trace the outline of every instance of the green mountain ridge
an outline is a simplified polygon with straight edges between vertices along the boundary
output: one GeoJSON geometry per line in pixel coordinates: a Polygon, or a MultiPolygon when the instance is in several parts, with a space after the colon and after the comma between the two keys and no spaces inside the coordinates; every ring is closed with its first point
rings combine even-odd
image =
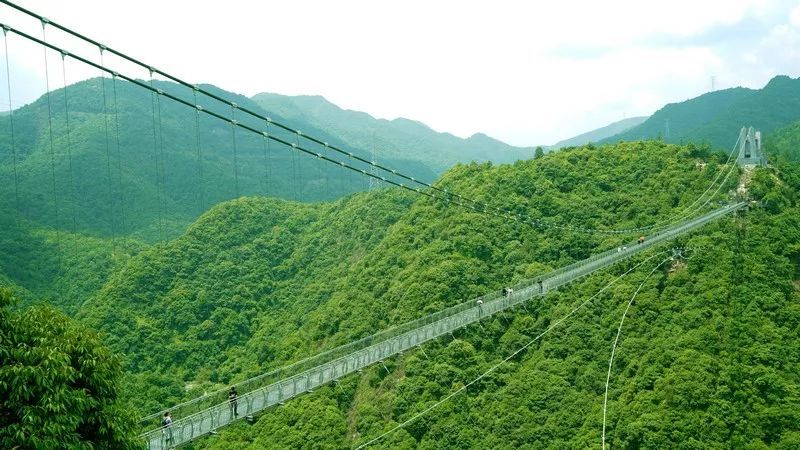
{"type": "Polygon", "coordinates": [[[459,138],[449,133],[436,132],[421,122],[403,118],[399,118],[391,120],[375,118],[364,112],[342,109],[320,96],[287,96],[270,93],[262,93],[251,97],[255,102],[268,111],[305,121],[363,149],[375,149],[379,159],[388,158],[403,158],[421,161],[440,174],[457,163],[492,161],[496,163],[505,163],[533,157],[534,149],[514,147],[481,133],[476,134],[466,139],[459,138]]]}
{"type": "MultiPolygon", "coordinates": [[[[245,195],[267,195],[304,201],[331,199],[368,188],[366,181],[344,169],[298,153],[276,143],[265,144],[264,138],[240,129],[234,135],[230,125],[192,110],[165,97],[155,97],[128,82],[116,81],[116,94],[111,80],[95,78],[66,87],[70,115],[67,119],[63,88],[51,92],[49,105],[47,95],[15,111],[13,116],[15,133],[13,147],[9,127],[0,127],[0,180],[0,208],[17,209],[16,196],[22,200],[22,215],[29,220],[58,229],[104,236],[130,234],[149,241],[162,240],[176,236],[201,213],[214,204],[245,195]],[[114,97],[118,100],[118,116],[114,111],[114,97]],[[103,87],[106,98],[105,113],[103,105],[103,87]]],[[[365,153],[310,125],[275,115],[274,119],[340,146],[350,147],[356,155],[367,157],[365,153]]],[[[386,164],[424,179],[432,179],[435,175],[424,165],[416,161],[388,159],[386,164]]],[[[203,84],[206,90],[259,113],[261,109],[245,97],[203,84]]],[[[191,101],[193,92],[174,83],[154,81],[153,87],[191,101]]],[[[230,107],[200,96],[199,101],[203,108],[228,116],[232,114],[230,107]]],[[[235,117],[240,122],[262,130],[266,124],[241,113],[235,117]]],[[[272,127],[271,134],[288,142],[297,141],[296,135],[272,127]]],[[[330,155],[323,149],[305,143],[307,148],[330,155]]],[[[360,169],[367,169],[350,158],[350,163],[360,169]]]]}
{"type": "Polygon", "coordinates": [[[600,128],[583,133],[573,137],[558,142],[548,147],[549,150],[557,150],[565,147],[580,146],[599,141],[626,131],[638,125],[647,120],[646,116],[628,118],[615,122],[600,128]]]}
{"type": "MultiPolygon", "coordinates": [[[[120,394],[136,411],[147,413],[481,294],[618,245],[626,236],[581,234],[532,227],[462,209],[393,189],[380,189],[322,203],[299,203],[264,197],[245,197],[218,204],[203,214],[177,239],[151,247],[117,248],[124,257],[110,267],[101,284],[78,289],[87,292],[76,314],[83,325],[106,332],[105,344],[125,358],[125,375],[120,394]]],[[[680,441],[696,446],[774,446],[788,449],[800,442],[798,397],[800,298],[800,260],[800,168],[789,163],[776,172],[759,168],[752,177],[751,196],[764,204],[740,217],[717,221],[677,243],[698,249],[689,261],[669,263],[643,286],[625,324],[612,376],[607,437],[611,445],[625,447],[664,447],[680,441]]],[[[342,448],[360,445],[422,411],[508,356],[627,268],[612,268],[520,309],[503,313],[397,358],[290,401],[257,417],[255,424],[238,423],[187,448],[342,448]]],[[[457,448],[584,447],[599,443],[603,385],[611,343],[622,309],[647,272],[642,267],[526,351],[457,396],[375,444],[379,448],[457,448]]],[[[693,148],[651,142],[568,149],[511,165],[473,164],[455,166],[439,182],[439,186],[534,217],[596,227],[629,227],[651,223],[679,212],[696,198],[723,167],[713,157],[700,166],[693,148]]],[[[77,281],[94,266],[77,263],[70,277],[77,281]]],[[[738,182],[731,178],[719,198],[725,198],[738,182]]]]}
{"type": "Polygon", "coordinates": [[[729,151],[737,140],[740,128],[744,126],[752,126],[766,134],[800,120],[800,78],[793,79],[787,76],[776,76],[761,89],[750,89],[740,87],[710,92],[684,102],[668,104],[657,111],[641,124],[626,131],[610,137],[600,142],[616,142],[620,140],[630,140],[663,138],[666,142],[679,143],[693,142],[697,144],[705,142],[715,149],[729,151]],[[669,135],[665,135],[668,121],[669,135]]]}

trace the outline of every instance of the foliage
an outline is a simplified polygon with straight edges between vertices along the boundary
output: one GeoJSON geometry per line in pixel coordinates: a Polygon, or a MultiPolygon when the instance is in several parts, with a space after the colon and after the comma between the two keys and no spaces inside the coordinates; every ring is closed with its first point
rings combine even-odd
{"type": "Polygon", "coordinates": [[[14,299],[8,290],[0,289],[0,445],[4,448],[97,448],[104,449],[138,448],[139,444],[133,431],[131,418],[125,407],[117,400],[118,394],[117,382],[121,375],[121,365],[99,341],[97,336],[49,307],[37,307],[20,311],[10,310],[14,299]]]}
{"type": "MultiPolygon", "coordinates": [[[[142,252],[113,274],[106,285],[83,305],[80,314],[91,326],[107,331],[112,349],[127,354],[134,398],[143,412],[156,410],[208,389],[252,376],[269,369],[498,288],[507,283],[587,256],[597,249],[619,244],[624,237],[567,233],[554,229],[543,230],[416,197],[394,190],[380,190],[350,197],[331,204],[304,205],[263,198],[245,198],[219,205],[200,218],[180,239],[142,252]],[[153,373],[168,374],[171,381],[152,387],[153,373]]],[[[699,169],[687,149],[656,143],[634,143],[594,149],[575,149],[508,166],[469,164],[452,169],[439,185],[495,205],[548,220],[599,227],[634,227],[677,213],[702,192],[721,167],[714,164],[699,169]]]]}
{"type": "Polygon", "coordinates": [[[111,273],[146,246],[138,241],[127,238],[103,239],[42,227],[23,219],[16,220],[9,216],[2,216],[0,220],[0,265],[0,286],[13,287],[23,305],[44,301],[72,315],[89,296],[100,289],[111,273]]]}
{"type": "MultiPolygon", "coordinates": [[[[111,263],[72,300],[82,323],[107,333],[106,345],[125,356],[124,393],[136,412],[148,413],[473,297],[626,242],[638,234],[600,235],[533,227],[393,189],[379,189],[330,202],[309,204],[252,196],[224,202],[203,213],[179,238],[153,246],[133,244],[111,263]]],[[[798,441],[799,319],[800,227],[798,165],[783,161],[778,170],[757,169],[749,190],[758,207],[737,218],[721,219],[680,242],[699,249],[691,259],[658,272],[644,287],[626,321],[611,378],[608,437],[613,447],[669,447],[679,443],[696,447],[791,447],[798,441]]],[[[632,274],[525,352],[455,397],[377,443],[378,448],[452,448],[584,447],[599,445],[604,381],[610,347],[623,307],[645,275],[645,268],[632,274]]],[[[405,421],[467,383],[530,340],[625,269],[615,267],[518,310],[500,314],[400,357],[321,389],[266,412],[253,425],[237,424],[195,444],[199,448],[338,448],[359,445],[405,421]]],[[[472,163],[454,167],[437,182],[437,186],[547,222],[601,228],[632,228],[674,218],[693,202],[724,167],[716,155],[701,161],[699,148],[651,141],[568,149],[511,165],[472,163]]],[[[96,245],[99,254],[108,254],[114,247],[79,237],[75,248],[96,245]]],[[[727,200],[739,180],[730,179],[711,204],[727,200]]],[[[11,283],[30,276],[5,265],[11,283]]],[[[92,267],[76,258],[75,279],[92,267]]],[[[21,249],[27,234],[8,240],[21,249]]],[[[43,227],[31,235],[54,233],[43,227]]]]}
{"type": "Polygon", "coordinates": [[[800,160],[800,120],[775,132],[767,136],[764,142],[765,151],[771,159],[777,158],[795,162],[800,160]]]}

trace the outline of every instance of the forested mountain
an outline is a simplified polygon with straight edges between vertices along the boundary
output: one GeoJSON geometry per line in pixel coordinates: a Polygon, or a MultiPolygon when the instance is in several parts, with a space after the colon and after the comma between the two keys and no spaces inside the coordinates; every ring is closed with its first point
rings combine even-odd
{"type": "Polygon", "coordinates": [[[620,140],[632,140],[662,138],[668,142],[678,143],[693,142],[697,143],[706,142],[716,149],[729,151],[735,143],[741,126],[752,126],[766,134],[800,120],[800,78],[795,79],[785,76],[775,76],[763,89],[734,88],[710,92],[684,102],[669,104],[658,110],[643,123],[624,132],[608,138],[603,142],[616,142],[620,140]]]}
{"type": "Polygon", "coordinates": [[[764,148],[767,153],[769,158],[775,158],[784,159],[790,161],[800,161],[800,120],[788,126],[778,130],[766,136],[764,143],[764,148]]]}
{"type": "Polygon", "coordinates": [[[320,96],[287,96],[262,92],[251,99],[268,111],[296,120],[306,122],[317,128],[323,129],[342,140],[362,149],[369,150],[375,149],[380,162],[385,158],[406,159],[422,162],[439,174],[458,163],[491,161],[497,163],[505,163],[533,157],[534,148],[522,148],[509,145],[480,133],[463,140],[449,133],[437,132],[420,122],[402,118],[391,120],[377,119],[363,112],[342,109],[320,96]]]}
{"type": "MultiPolygon", "coordinates": [[[[329,204],[299,204],[276,199],[244,198],[216,206],[173,242],[145,250],[128,260],[83,306],[79,315],[84,322],[107,333],[110,348],[127,355],[126,393],[137,409],[147,412],[419,316],[617,245],[623,237],[541,230],[391,190],[358,194],[329,204]]],[[[613,445],[653,447],[691,438],[699,445],[796,443],[798,399],[790,394],[798,382],[798,290],[793,285],[800,263],[797,167],[787,166],[778,178],[767,170],[757,172],[751,193],[766,205],[736,219],[722,219],[683,243],[703,249],[686,263],[669,265],[646,284],[626,324],[612,383],[609,434],[613,445]]],[[[378,445],[387,448],[442,448],[594,445],[599,437],[603,384],[614,326],[625,303],[645,274],[639,271],[538,345],[462,395],[378,445]]],[[[334,449],[361,443],[421,410],[508,355],[623,269],[617,268],[518,311],[489,319],[482,324],[425,346],[427,358],[417,351],[387,363],[390,373],[375,368],[265,413],[254,426],[239,424],[198,446],[218,448],[315,446],[334,449]]],[[[465,164],[450,170],[439,183],[455,191],[538,217],[602,227],[646,224],[680,210],[701,193],[721,168],[713,158],[708,166],[698,165],[692,149],[655,142],[569,150],[508,166],[465,164]]]]}
{"type": "Polygon", "coordinates": [[[568,139],[562,140],[548,147],[551,151],[566,147],[575,146],[580,146],[595,142],[599,142],[610,137],[626,131],[644,122],[648,116],[627,118],[594,130],[586,132],[568,139]]]}
{"type": "MultiPolygon", "coordinates": [[[[128,82],[97,78],[70,85],[65,89],[57,89],[13,113],[13,146],[10,126],[0,127],[0,200],[0,209],[15,211],[18,197],[22,216],[33,222],[58,229],[104,236],[115,235],[132,235],[151,241],[177,236],[196,217],[216,203],[245,195],[267,195],[304,201],[332,199],[348,193],[366,189],[367,181],[342,168],[326,164],[273,142],[267,147],[263,137],[238,129],[234,137],[231,125],[195,111],[164,96],[155,96],[128,82]]],[[[198,101],[203,107],[262,130],[266,125],[240,112],[233,118],[231,108],[198,95],[198,101]]],[[[420,162],[387,158],[385,164],[429,181],[434,178],[433,172],[420,162]]],[[[274,119],[336,145],[346,146],[344,142],[304,122],[273,115],[274,119]]],[[[202,87],[243,107],[263,113],[259,107],[247,98],[209,86],[202,87]]],[[[191,90],[169,82],[155,81],[152,86],[191,101],[194,96],[191,90]]],[[[298,137],[271,126],[269,132],[294,144],[298,137]]],[[[351,144],[350,149],[357,155],[368,155],[351,144]]],[[[303,144],[316,152],[325,153],[325,149],[303,144]]]]}
{"type": "Polygon", "coordinates": [[[137,240],[125,237],[111,238],[102,238],[56,230],[38,225],[26,220],[3,214],[0,218],[0,286],[12,287],[17,297],[23,305],[42,300],[66,313],[74,314],[86,300],[103,286],[112,272],[148,245],[137,240]]]}
{"type": "MultiPolygon", "coordinates": [[[[148,246],[133,240],[82,236],[5,216],[0,283],[35,287],[22,295],[42,297],[75,315],[84,326],[102,331],[111,350],[123,356],[125,375],[118,393],[133,411],[147,413],[490,291],[619,244],[627,236],[586,234],[535,228],[497,217],[484,215],[394,189],[380,189],[319,204],[249,196],[214,205],[176,239],[148,246]]],[[[793,449],[800,441],[797,388],[800,375],[800,207],[800,166],[780,160],[779,170],[758,169],[752,177],[750,195],[762,205],[734,218],[721,219],[677,244],[696,248],[690,260],[668,263],[645,284],[627,317],[612,376],[607,435],[612,447],[664,447],[679,441],[696,446],[773,446],[793,449]]],[[[377,444],[378,448],[447,448],[586,447],[599,443],[603,388],[611,344],[622,309],[654,263],[633,273],[525,352],[462,393],[377,444]]],[[[238,424],[194,445],[198,448],[348,447],[363,443],[423,410],[512,353],[628,267],[623,264],[518,310],[504,313],[386,363],[387,368],[371,368],[264,413],[254,425],[238,424]]],[[[719,154],[698,165],[697,150],[654,141],[569,149],[511,165],[467,164],[448,171],[438,185],[491,204],[557,222],[604,228],[638,227],[671,216],[693,202],[723,168],[719,154]]],[[[718,199],[725,200],[739,180],[729,178],[718,199]]],[[[773,142],[795,142],[794,127],[773,142]]]]}

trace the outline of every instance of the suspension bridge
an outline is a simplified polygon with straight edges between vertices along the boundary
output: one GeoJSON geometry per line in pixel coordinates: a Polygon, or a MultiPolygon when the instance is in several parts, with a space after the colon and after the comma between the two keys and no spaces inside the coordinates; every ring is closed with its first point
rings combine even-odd
{"type": "MultiPolygon", "coordinates": [[[[262,386],[267,377],[259,377],[236,385],[244,394],[238,397],[238,416],[234,414],[229,402],[225,400],[219,401],[223,392],[168,409],[177,418],[169,430],[158,427],[141,434],[150,449],[161,449],[185,443],[214,431],[237,420],[249,417],[270,407],[329,383],[393,356],[418,347],[426,342],[446,335],[497,313],[523,304],[569,283],[696,229],[707,223],[744,207],[746,203],[740,202],[726,206],[653,235],[641,243],[634,241],[623,247],[610,250],[515,285],[510,295],[492,294],[480,297],[358,341],[334,349],[303,363],[301,367],[312,361],[315,366],[262,386]],[[220,402],[193,413],[201,405],[205,406],[210,398],[220,402]]],[[[145,418],[155,424],[163,411],[145,418]]],[[[297,365],[286,369],[297,369],[297,365]]]]}
{"type": "MultiPolygon", "coordinates": [[[[233,199],[245,191],[243,165],[237,159],[237,131],[262,140],[266,150],[270,144],[278,145],[295,155],[300,155],[361,177],[478,213],[495,216],[534,227],[586,233],[631,235],[648,232],[645,242],[634,241],[514,285],[512,295],[490,294],[473,299],[236,384],[238,391],[238,415],[234,415],[225,391],[218,391],[144,417],[142,438],[150,449],[169,448],[189,442],[236,421],[254,416],[268,408],[397,355],[498,313],[525,304],[565,285],[686,234],[746,206],[744,202],[733,203],[708,211],[708,207],[735,171],[734,157],[758,160],[751,150],[755,133],[742,131],[740,139],[728,156],[725,167],[693,202],[669,218],[646,225],[623,228],[593,228],[525,214],[468,197],[379,163],[374,156],[358,154],[236,103],[210,90],[183,80],[8,1],[2,0],[2,4],[41,24],[41,37],[10,24],[0,23],[5,39],[10,142],[17,209],[21,211],[17,153],[15,149],[14,115],[8,46],[10,36],[44,48],[46,72],[51,157],[54,145],[47,52],[59,54],[64,74],[63,102],[66,112],[65,131],[70,180],[65,185],[74,193],[67,82],[65,61],[69,59],[103,73],[103,104],[106,132],[106,153],[108,192],[123,192],[121,175],[116,188],[112,183],[109,129],[120,126],[115,99],[112,112],[107,110],[105,84],[108,77],[116,97],[118,79],[152,95],[153,143],[159,214],[159,227],[163,227],[163,152],[164,139],[158,132],[161,128],[161,99],[166,99],[195,114],[199,179],[203,180],[199,117],[212,119],[230,128],[232,137],[233,199]],[[96,55],[79,54],[47,40],[46,29],[54,29],[95,49],[96,55]],[[104,54],[149,73],[148,82],[106,64],[104,54]],[[187,89],[189,96],[162,88],[154,80],[154,74],[187,89]],[[175,419],[170,428],[161,427],[160,418],[168,410],[175,419]]],[[[63,213],[58,201],[71,194],[60,190],[53,175],[52,194],[55,215],[72,215],[73,231],[78,228],[75,209],[63,213]]],[[[198,196],[201,210],[205,203],[201,184],[198,196]]],[[[116,210],[125,215],[121,200],[116,210]]],[[[113,235],[115,222],[108,220],[113,235]]],[[[117,222],[124,228],[124,219],[117,222]]],[[[109,206],[109,216],[115,209],[109,206]]]]}

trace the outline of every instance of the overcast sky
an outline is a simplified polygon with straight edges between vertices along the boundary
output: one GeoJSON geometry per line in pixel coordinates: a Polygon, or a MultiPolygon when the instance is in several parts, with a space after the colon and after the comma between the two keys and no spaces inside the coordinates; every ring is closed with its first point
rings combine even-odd
{"type": "MultiPolygon", "coordinates": [[[[740,86],[760,88],[774,75],[800,76],[800,0],[650,1],[419,1],[349,1],[212,1],[15,0],[19,4],[163,70],[193,82],[209,83],[248,96],[261,92],[321,95],[344,108],[364,111],[381,118],[407,117],[464,138],[479,131],[515,145],[549,144],[627,117],[650,114],[667,103],[681,101],[709,91],[713,75],[718,89],[740,86]]],[[[12,77],[12,103],[16,108],[45,92],[43,52],[12,35],[8,40],[12,77]]],[[[41,36],[41,26],[0,4],[0,21],[41,36]]],[[[47,37],[97,60],[99,51],[66,41],[49,27],[47,37]]],[[[61,59],[53,53],[49,57],[52,89],[63,85],[61,59]]],[[[71,62],[66,67],[68,83],[99,73],[71,62]]],[[[3,69],[0,107],[7,109],[6,77],[3,69]]],[[[143,79],[148,74],[118,64],[117,69],[143,79]]],[[[117,65],[113,58],[105,57],[106,64],[117,65]]]]}

